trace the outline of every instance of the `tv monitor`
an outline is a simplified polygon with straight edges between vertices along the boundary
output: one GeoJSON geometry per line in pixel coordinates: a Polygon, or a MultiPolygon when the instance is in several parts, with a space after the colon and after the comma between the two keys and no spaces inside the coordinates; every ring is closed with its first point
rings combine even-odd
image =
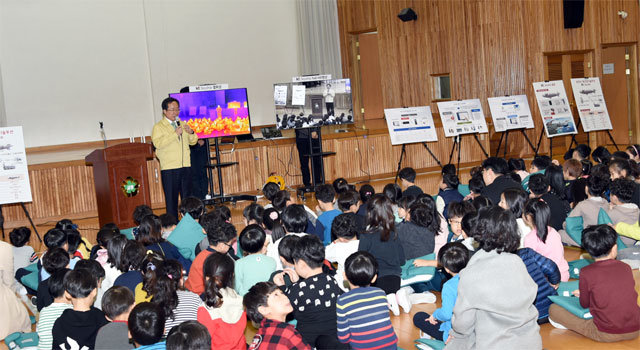
{"type": "Polygon", "coordinates": [[[211,138],[240,135],[251,134],[251,128],[249,108],[246,88],[238,88],[236,89],[228,89],[208,91],[202,91],[170,94],[170,96],[178,100],[180,105],[179,120],[189,125],[200,138],[211,138]]]}
{"type": "Polygon", "coordinates": [[[352,105],[351,85],[349,79],[338,79],[334,80],[328,80],[292,83],[274,83],[274,98],[276,114],[276,128],[281,129],[293,129],[352,123],[354,123],[352,105]]]}

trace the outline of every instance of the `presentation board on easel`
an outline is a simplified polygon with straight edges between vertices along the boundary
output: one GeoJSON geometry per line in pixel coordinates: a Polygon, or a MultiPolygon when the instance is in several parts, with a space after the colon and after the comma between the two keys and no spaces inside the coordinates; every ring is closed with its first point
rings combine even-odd
{"type": "Polygon", "coordinates": [[[579,78],[571,79],[571,83],[574,97],[583,129],[585,132],[609,130],[612,130],[612,125],[602,90],[599,78],[594,77],[590,78],[579,78]]]}
{"type": "Polygon", "coordinates": [[[387,124],[392,145],[398,145],[410,143],[427,142],[437,142],[437,135],[432,115],[430,106],[421,106],[419,107],[385,109],[384,111],[387,124]]]}
{"type": "Polygon", "coordinates": [[[521,129],[523,128],[528,129],[534,128],[534,124],[526,95],[516,95],[512,96],[501,96],[488,98],[488,102],[494,126],[495,132],[503,132],[508,130],[521,129]]]}
{"type": "Polygon", "coordinates": [[[0,205],[5,204],[31,202],[32,200],[25,148],[22,126],[15,127],[6,127],[0,128],[0,205]]]}
{"type": "Polygon", "coordinates": [[[545,132],[548,138],[577,133],[577,128],[574,121],[564,85],[562,80],[555,80],[557,81],[537,82],[532,83],[543,123],[545,132]]]}
{"type": "Polygon", "coordinates": [[[487,133],[488,129],[483,112],[481,103],[479,99],[469,99],[467,100],[451,101],[439,102],[437,103],[445,134],[445,136],[450,137],[466,134],[487,133]]]}

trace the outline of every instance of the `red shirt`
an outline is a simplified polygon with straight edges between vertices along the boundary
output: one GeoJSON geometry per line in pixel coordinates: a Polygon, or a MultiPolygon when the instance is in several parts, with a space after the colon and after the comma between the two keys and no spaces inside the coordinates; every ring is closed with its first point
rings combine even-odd
{"type": "Polygon", "coordinates": [[[249,347],[249,350],[279,350],[300,349],[309,350],[312,348],[304,342],[299,332],[290,324],[268,319],[264,319],[261,323],[260,328],[255,335],[253,340],[249,347]]]}
{"type": "Polygon", "coordinates": [[[188,278],[185,283],[185,288],[199,295],[203,293],[205,289],[204,284],[203,268],[204,262],[208,256],[215,252],[210,248],[205,249],[207,250],[202,251],[197,255],[192,264],[190,268],[188,278]]]}
{"type": "Polygon", "coordinates": [[[580,272],[579,288],[580,292],[580,303],[582,307],[589,308],[596,326],[601,332],[616,334],[630,333],[640,330],[640,308],[637,303],[638,296],[635,290],[635,283],[631,268],[626,264],[616,260],[610,259],[596,262],[583,268],[580,272]]]}

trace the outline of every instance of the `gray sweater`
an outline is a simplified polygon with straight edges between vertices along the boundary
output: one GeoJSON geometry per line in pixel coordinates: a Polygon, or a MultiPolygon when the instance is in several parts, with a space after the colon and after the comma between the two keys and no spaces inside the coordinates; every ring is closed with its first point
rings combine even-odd
{"type": "Polygon", "coordinates": [[[542,342],[537,322],[538,312],[534,305],[537,293],[537,286],[528,273],[522,260],[516,255],[508,253],[486,252],[480,249],[471,258],[466,268],[461,271],[457,298],[453,312],[451,334],[453,338],[447,345],[445,349],[542,349],[542,342]]]}
{"type": "Polygon", "coordinates": [[[407,260],[417,258],[434,252],[435,240],[435,235],[426,228],[406,221],[396,225],[396,233],[397,233],[404,251],[405,257],[407,260]]]}

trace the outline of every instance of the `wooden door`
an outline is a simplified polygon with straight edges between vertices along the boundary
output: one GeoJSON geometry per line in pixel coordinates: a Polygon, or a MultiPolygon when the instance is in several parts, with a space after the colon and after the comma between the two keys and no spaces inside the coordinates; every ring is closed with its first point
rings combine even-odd
{"type": "Polygon", "coordinates": [[[363,33],[358,35],[358,54],[356,58],[359,62],[360,80],[360,85],[362,100],[362,107],[364,110],[364,119],[380,119],[384,117],[384,109],[382,99],[381,74],[380,69],[378,45],[378,36],[376,31],[369,33],[363,33]]]}
{"type": "MultiPolygon", "coordinates": [[[[630,125],[629,92],[628,76],[626,72],[629,55],[629,48],[621,46],[603,48],[602,53],[603,72],[601,82],[607,108],[610,116],[613,129],[611,133],[614,139],[617,144],[626,144],[630,143],[630,125]]],[[[612,143],[607,136],[603,141],[607,144],[612,143]]]]}

